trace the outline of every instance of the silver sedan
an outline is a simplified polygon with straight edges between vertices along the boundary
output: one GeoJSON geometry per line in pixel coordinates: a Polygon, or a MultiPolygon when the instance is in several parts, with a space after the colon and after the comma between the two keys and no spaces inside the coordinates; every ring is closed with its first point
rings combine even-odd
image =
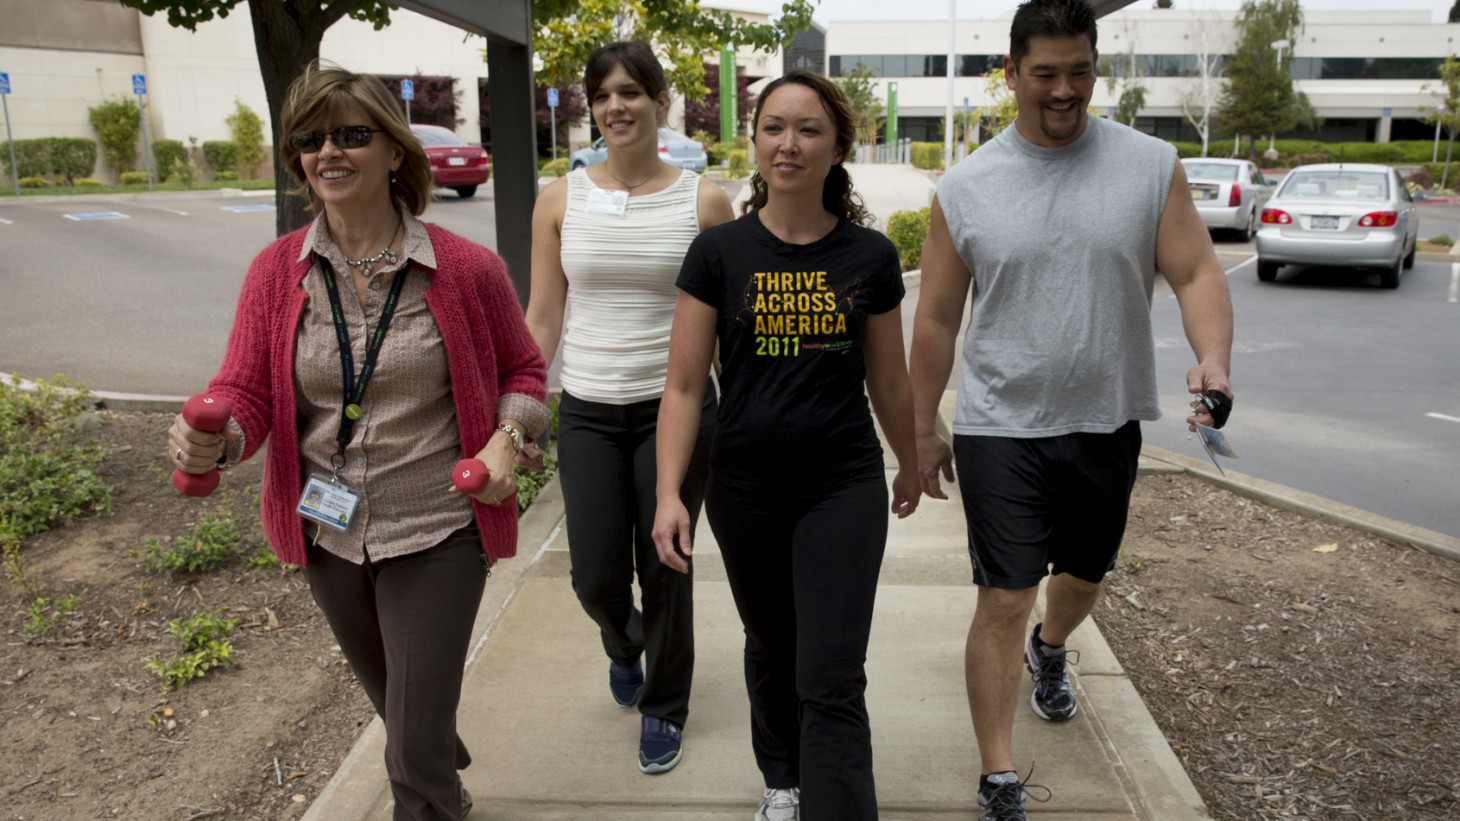
{"type": "MultiPolygon", "coordinates": [[[[659,127],[658,132],[658,150],[660,159],[668,164],[703,174],[707,166],[707,152],[702,144],[668,127],[659,127]]],[[[589,146],[572,152],[569,157],[570,169],[576,169],[597,164],[606,160],[608,151],[603,138],[599,137],[589,146]]]]}
{"type": "Polygon", "coordinates": [[[1258,226],[1261,209],[1273,192],[1260,169],[1248,160],[1213,158],[1188,158],[1181,161],[1185,171],[1193,200],[1208,230],[1231,230],[1244,242],[1251,242],[1258,226]]]}
{"type": "Polygon", "coordinates": [[[1257,271],[1260,281],[1274,281],[1281,265],[1292,264],[1381,269],[1380,284],[1385,288],[1398,288],[1401,272],[1414,265],[1419,221],[1407,187],[1394,169],[1383,165],[1343,163],[1300,166],[1289,173],[1261,213],[1261,225],[1256,238],[1258,258],[1257,271]]]}

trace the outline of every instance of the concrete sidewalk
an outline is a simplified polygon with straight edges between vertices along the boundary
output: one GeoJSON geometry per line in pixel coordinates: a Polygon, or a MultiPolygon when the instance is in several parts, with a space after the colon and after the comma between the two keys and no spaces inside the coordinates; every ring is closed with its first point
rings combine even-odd
{"type": "MultiPolygon", "coordinates": [[[[518,557],[499,564],[488,584],[459,714],[459,730],[477,760],[462,776],[476,800],[471,819],[498,821],[685,819],[751,821],[763,787],[750,747],[749,710],[741,664],[743,636],[711,530],[701,524],[696,552],[696,670],[682,764],[667,774],[648,777],[637,772],[638,713],[614,707],[607,691],[607,665],[597,633],[572,594],[560,496],[553,482],[524,517],[518,557]]],[[[965,695],[962,650],[975,603],[961,504],[925,498],[915,516],[891,524],[867,666],[879,800],[883,819],[973,819],[979,766],[965,695]]],[[[1069,641],[1081,654],[1075,677],[1081,709],[1072,721],[1056,725],[1037,719],[1027,705],[1032,683],[1025,682],[1015,728],[1015,762],[1054,792],[1048,804],[1028,803],[1034,817],[1168,821],[1209,818],[1202,801],[1097,628],[1088,622],[1069,641]]],[[[376,720],[304,818],[389,820],[393,807],[383,766],[383,729],[376,720]]],[[[1146,470],[1169,469],[1150,461],[1146,470]]]]}

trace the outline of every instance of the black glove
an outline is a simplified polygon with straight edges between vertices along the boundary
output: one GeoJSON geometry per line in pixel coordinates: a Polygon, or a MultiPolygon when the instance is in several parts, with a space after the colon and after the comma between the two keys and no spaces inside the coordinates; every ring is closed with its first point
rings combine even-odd
{"type": "Polygon", "coordinates": [[[1232,398],[1219,390],[1208,390],[1198,398],[1212,418],[1213,422],[1212,427],[1219,429],[1225,425],[1230,415],[1233,405],[1232,398]]]}

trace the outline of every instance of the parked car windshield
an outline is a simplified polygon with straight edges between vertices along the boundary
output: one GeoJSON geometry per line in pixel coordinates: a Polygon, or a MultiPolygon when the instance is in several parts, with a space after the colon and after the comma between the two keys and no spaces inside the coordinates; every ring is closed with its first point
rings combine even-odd
{"type": "Polygon", "coordinates": [[[1218,163],[1184,163],[1188,178],[1228,181],[1236,180],[1240,166],[1218,163]]]}
{"type": "Polygon", "coordinates": [[[1291,196],[1367,199],[1383,200],[1388,198],[1386,174],[1376,172],[1361,172],[1342,170],[1311,171],[1295,170],[1290,175],[1283,192],[1291,196]]]}

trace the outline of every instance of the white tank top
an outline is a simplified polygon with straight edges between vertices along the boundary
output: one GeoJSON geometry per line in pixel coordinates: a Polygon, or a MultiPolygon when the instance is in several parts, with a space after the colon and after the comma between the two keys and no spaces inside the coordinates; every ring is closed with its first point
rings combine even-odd
{"type": "Polygon", "coordinates": [[[650,194],[629,197],[624,215],[587,212],[589,192],[598,188],[582,168],[568,175],[568,200],[561,231],[561,263],[568,283],[566,317],[561,347],[563,388],[578,399],[620,405],[661,397],[665,384],[671,323],[677,298],[676,280],[687,248],[699,232],[697,205],[700,176],[686,169],[669,188],[650,194]]]}

